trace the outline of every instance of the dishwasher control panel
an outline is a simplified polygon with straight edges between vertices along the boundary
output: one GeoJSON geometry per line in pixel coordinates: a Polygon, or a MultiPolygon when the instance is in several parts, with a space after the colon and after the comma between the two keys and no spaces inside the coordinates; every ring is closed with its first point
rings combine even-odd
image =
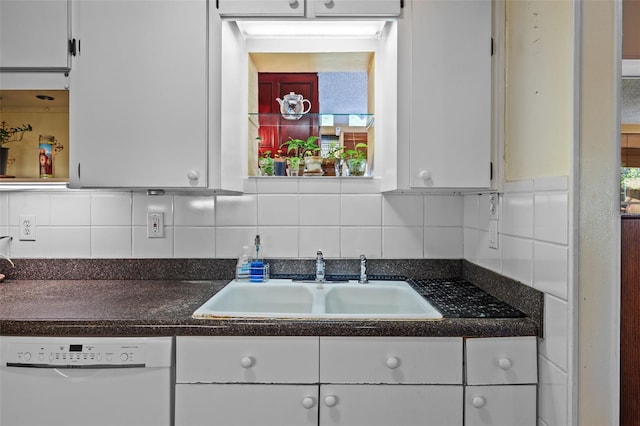
{"type": "Polygon", "coordinates": [[[81,368],[132,367],[145,367],[145,348],[143,344],[128,344],[60,343],[23,343],[11,342],[7,348],[6,361],[6,366],[22,366],[50,368],[81,368]]]}

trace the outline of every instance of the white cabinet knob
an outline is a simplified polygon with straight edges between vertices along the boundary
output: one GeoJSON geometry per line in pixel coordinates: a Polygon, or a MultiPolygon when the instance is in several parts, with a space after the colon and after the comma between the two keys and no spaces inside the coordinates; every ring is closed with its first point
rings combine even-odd
{"type": "Polygon", "coordinates": [[[325,0],[324,3],[324,5],[328,8],[332,8],[334,5],[334,1],[332,0],[325,0]]]}
{"type": "Polygon", "coordinates": [[[510,369],[512,365],[512,361],[510,359],[506,358],[502,358],[498,361],[498,365],[500,369],[506,370],[510,369]]]}
{"type": "Polygon", "coordinates": [[[254,362],[253,358],[249,356],[247,356],[242,358],[241,357],[240,363],[243,368],[249,368],[253,366],[254,362]]]}
{"type": "Polygon", "coordinates": [[[427,170],[421,170],[419,173],[419,178],[423,180],[424,181],[430,180],[432,176],[431,175],[431,171],[427,170]]]}
{"type": "Polygon", "coordinates": [[[332,395],[329,395],[324,398],[324,404],[328,407],[334,407],[337,403],[338,402],[336,397],[332,395]]]}
{"type": "Polygon", "coordinates": [[[400,364],[400,362],[399,358],[395,357],[389,357],[386,361],[386,365],[389,369],[393,369],[397,368],[400,364]]]}
{"type": "Polygon", "coordinates": [[[477,396],[472,399],[472,405],[476,408],[481,408],[485,406],[486,405],[486,401],[484,397],[480,396],[477,396]]]}
{"type": "Polygon", "coordinates": [[[289,0],[289,6],[293,9],[297,8],[299,4],[298,0],[289,0]]]}
{"type": "Polygon", "coordinates": [[[187,174],[187,178],[191,181],[196,181],[199,179],[200,175],[200,173],[196,170],[190,170],[187,174]]]}
{"type": "Polygon", "coordinates": [[[311,397],[304,397],[302,401],[302,404],[304,408],[309,409],[313,408],[315,404],[315,400],[311,397]]]}

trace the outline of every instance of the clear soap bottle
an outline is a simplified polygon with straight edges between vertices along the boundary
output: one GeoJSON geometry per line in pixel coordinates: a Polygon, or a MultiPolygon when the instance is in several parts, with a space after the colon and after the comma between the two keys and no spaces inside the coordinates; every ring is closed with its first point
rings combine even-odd
{"type": "Polygon", "coordinates": [[[250,263],[249,246],[243,246],[242,251],[237,263],[236,270],[236,280],[248,280],[250,276],[250,263]]]}

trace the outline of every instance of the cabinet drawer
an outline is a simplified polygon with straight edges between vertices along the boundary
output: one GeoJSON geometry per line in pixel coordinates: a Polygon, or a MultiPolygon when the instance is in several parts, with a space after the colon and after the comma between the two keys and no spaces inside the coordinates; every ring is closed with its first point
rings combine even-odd
{"type": "Polygon", "coordinates": [[[401,11],[401,4],[399,0],[336,0],[332,1],[322,0],[314,0],[314,11],[315,16],[352,16],[356,17],[369,16],[387,16],[391,17],[400,15],[401,11]]]}
{"type": "Polygon", "coordinates": [[[227,17],[237,16],[240,17],[265,17],[269,16],[286,17],[304,17],[305,11],[304,0],[293,1],[285,0],[220,0],[218,10],[220,16],[227,17]]]}
{"type": "Polygon", "coordinates": [[[318,337],[176,337],[176,382],[181,383],[318,383],[318,337]]]}
{"type": "Polygon", "coordinates": [[[526,337],[500,338],[470,338],[466,340],[466,381],[468,385],[487,384],[502,384],[537,383],[537,342],[536,337],[528,336],[526,337]]]}
{"type": "Polygon", "coordinates": [[[466,386],[465,391],[465,426],[491,426],[500,425],[535,426],[537,413],[536,408],[536,385],[510,385],[508,386],[466,386]]]}
{"type": "Polygon", "coordinates": [[[233,425],[254,426],[318,426],[318,385],[310,385],[217,384],[177,384],[176,392],[175,426],[229,426],[233,425]]]}
{"type": "Polygon", "coordinates": [[[462,338],[449,338],[383,337],[379,338],[369,337],[320,337],[320,383],[401,383],[462,384],[462,338]]]}

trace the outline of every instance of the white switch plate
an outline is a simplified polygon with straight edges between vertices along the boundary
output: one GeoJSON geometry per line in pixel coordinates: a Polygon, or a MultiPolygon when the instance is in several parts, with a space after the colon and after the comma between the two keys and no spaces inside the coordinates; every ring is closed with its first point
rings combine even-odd
{"type": "Polygon", "coordinates": [[[155,213],[149,212],[147,216],[147,230],[148,238],[164,238],[163,232],[164,222],[163,212],[159,212],[155,213]]]}
{"type": "Polygon", "coordinates": [[[498,224],[497,220],[490,220],[489,223],[489,248],[497,249],[498,247],[498,224]]]}
{"type": "Polygon", "coordinates": [[[36,215],[19,215],[19,241],[36,241],[36,215]]]}
{"type": "Polygon", "coordinates": [[[489,218],[492,220],[497,220],[499,219],[498,215],[499,209],[499,198],[498,193],[493,193],[489,194],[489,218]]]}

